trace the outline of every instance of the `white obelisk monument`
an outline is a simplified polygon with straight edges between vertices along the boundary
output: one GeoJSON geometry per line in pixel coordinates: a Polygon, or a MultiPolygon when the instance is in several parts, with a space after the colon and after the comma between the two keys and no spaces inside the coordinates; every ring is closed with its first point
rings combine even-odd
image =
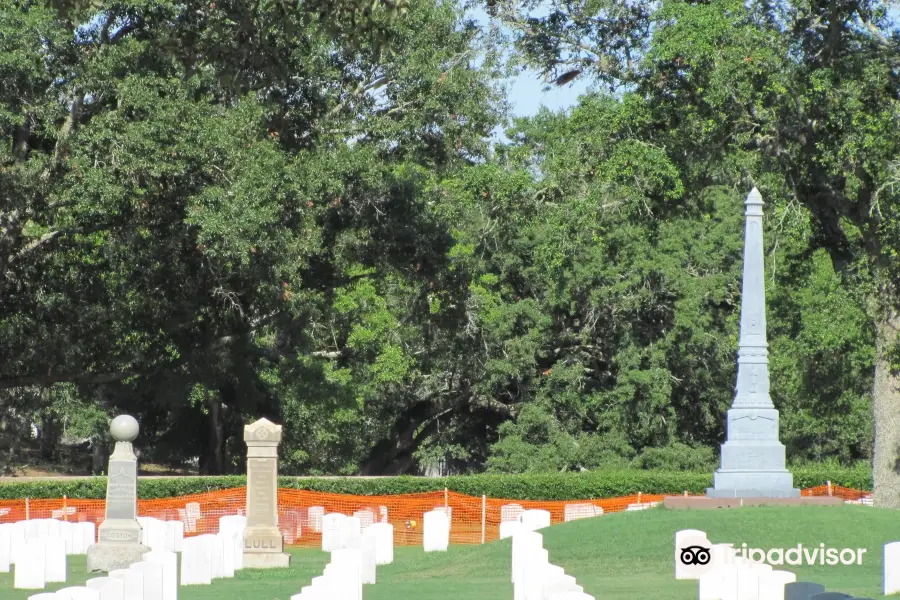
{"type": "Polygon", "coordinates": [[[706,491],[709,498],[787,498],[800,496],[800,490],[793,487],[793,476],[785,467],[785,447],[779,442],[779,416],[770,396],[767,350],[763,239],[763,199],[755,187],[747,197],[745,204],[745,237],[736,395],[727,416],[727,440],[721,447],[721,467],[714,473],[714,486],[706,491]]]}

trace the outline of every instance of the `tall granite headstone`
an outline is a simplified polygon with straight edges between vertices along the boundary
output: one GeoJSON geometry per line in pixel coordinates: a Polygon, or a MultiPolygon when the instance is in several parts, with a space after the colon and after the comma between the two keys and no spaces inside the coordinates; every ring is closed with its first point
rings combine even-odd
{"type": "Polygon", "coordinates": [[[132,442],[139,434],[139,425],[133,417],[125,415],[114,418],[110,425],[110,433],[116,441],[115,447],[109,461],[105,519],[98,529],[98,541],[87,548],[87,567],[90,572],[101,571],[107,572],[119,569],[127,569],[132,563],[139,562],[150,549],[140,543],[141,528],[137,520],[137,458],[133,451],[132,442]]]}
{"type": "Polygon", "coordinates": [[[763,240],[763,199],[755,187],[747,197],[745,204],[745,237],[736,395],[727,417],[727,438],[721,449],[721,467],[714,473],[714,487],[707,490],[707,496],[713,498],[777,498],[800,497],[800,490],[793,487],[792,474],[785,469],[785,448],[779,441],[779,415],[772,402],[770,395],[767,351],[763,240]]]}
{"type": "Polygon", "coordinates": [[[289,566],[290,556],[283,552],[283,536],[278,527],[277,492],[277,476],[278,446],[281,440],[282,427],[262,418],[253,424],[245,426],[244,437],[247,447],[247,468],[246,527],[244,533],[244,549],[243,564],[244,568],[283,568],[289,566]]]}

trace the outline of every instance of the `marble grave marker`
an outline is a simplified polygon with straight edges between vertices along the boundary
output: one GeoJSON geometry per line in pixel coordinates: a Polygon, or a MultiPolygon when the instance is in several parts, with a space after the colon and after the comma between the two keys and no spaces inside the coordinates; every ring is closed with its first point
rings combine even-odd
{"type": "Polygon", "coordinates": [[[278,526],[277,495],[277,476],[278,446],[281,439],[282,427],[263,419],[244,427],[244,438],[248,448],[247,463],[246,528],[244,532],[244,545],[243,568],[285,568],[289,566],[290,556],[283,552],[283,535],[278,526]]]}
{"type": "Polygon", "coordinates": [[[110,457],[109,462],[105,519],[98,529],[98,541],[87,548],[87,567],[90,572],[103,571],[107,572],[119,569],[126,569],[132,564],[140,561],[145,553],[149,552],[150,548],[140,543],[141,528],[137,520],[137,459],[133,451],[132,442],[139,433],[138,423],[132,416],[122,415],[114,418],[110,425],[110,433],[116,441],[114,451],[110,457]]]}

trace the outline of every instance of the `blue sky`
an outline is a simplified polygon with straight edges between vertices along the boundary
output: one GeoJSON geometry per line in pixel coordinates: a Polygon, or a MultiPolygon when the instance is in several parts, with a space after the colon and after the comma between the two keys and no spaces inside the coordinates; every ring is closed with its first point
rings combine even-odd
{"type": "MultiPolygon", "coordinates": [[[[510,81],[508,89],[512,110],[514,116],[534,116],[542,105],[552,110],[558,110],[568,108],[576,104],[579,96],[587,91],[587,83],[579,80],[565,86],[555,88],[546,92],[542,89],[545,84],[540,74],[535,71],[525,71],[510,81]]],[[[485,27],[488,22],[488,16],[482,9],[468,11],[469,16],[485,27]]],[[[539,9],[532,14],[538,15],[543,11],[539,9]]]]}
{"type": "MultiPolygon", "coordinates": [[[[579,96],[589,90],[587,82],[579,79],[569,85],[558,87],[546,92],[542,90],[544,83],[539,73],[533,71],[522,73],[512,80],[508,89],[509,93],[508,97],[512,105],[512,115],[517,116],[534,116],[542,105],[554,111],[568,108],[576,104],[579,96]]],[[[481,9],[469,12],[471,16],[482,24],[486,24],[488,20],[486,13],[481,9]]],[[[888,10],[895,22],[900,20],[900,8],[892,7],[888,10]]],[[[535,16],[543,11],[534,11],[535,16]]]]}
{"type": "MultiPolygon", "coordinates": [[[[532,116],[536,114],[542,106],[554,111],[562,110],[575,105],[580,95],[589,90],[587,80],[576,79],[573,83],[544,91],[545,82],[538,71],[524,71],[507,83],[508,98],[511,104],[512,116],[519,117],[532,116]]],[[[488,22],[488,16],[482,9],[468,11],[469,16],[485,27],[488,22]]],[[[500,141],[506,141],[501,128],[494,131],[494,138],[500,141]]],[[[541,14],[539,9],[533,14],[541,14]]]]}

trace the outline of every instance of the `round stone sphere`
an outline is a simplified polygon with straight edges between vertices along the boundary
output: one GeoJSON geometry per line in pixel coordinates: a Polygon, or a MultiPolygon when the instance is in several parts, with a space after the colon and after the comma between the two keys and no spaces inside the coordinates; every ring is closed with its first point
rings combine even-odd
{"type": "Polygon", "coordinates": [[[120,415],[113,419],[110,425],[110,432],[113,438],[118,442],[131,442],[138,436],[139,430],[139,425],[136,419],[129,415],[120,415]]]}

